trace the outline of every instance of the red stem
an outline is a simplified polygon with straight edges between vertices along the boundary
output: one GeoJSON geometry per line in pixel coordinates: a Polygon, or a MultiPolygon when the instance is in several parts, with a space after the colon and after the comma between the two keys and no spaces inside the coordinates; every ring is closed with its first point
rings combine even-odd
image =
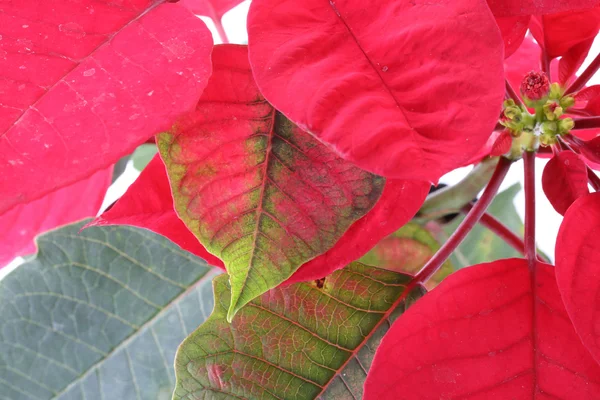
{"type": "MultiPolygon", "coordinates": [[[[525,256],[525,248],[523,240],[506,226],[490,214],[488,213],[483,213],[479,222],[481,224],[493,232],[513,248],[525,256]]],[[[472,210],[474,204],[467,204],[461,211],[466,214],[472,210]]]]}
{"type": "Polygon", "coordinates": [[[573,130],[578,130],[596,128],[600,128],[600,116],[596,116],[592,117],[588,117],[574,118],[573,120],[575,124],[573,130]]]}
{"type": "Polygon", "coordinates": [[[492,176],[488,184],[481,197],[472,208],[461,223],[456,230],[444,244],[415,276],[414,281],[421,283],[425,282],[433,275],[434,275],[480,219],[493,199],[497,192],[509,169],[512,161],[500,156],[500,159],[492,176]]]}
{"type": "Polygon", "coordinates": [[[589,183],[596,192],[600,191],[600,179],[590,167],[586,165],[588,176],[588,181],[589,183]]]}
{"type": "Polygon", "coordinates": [[[223,26],[221,19],[213,19],[214,24],[218,34],[224,44],[230,43],[229,42],[229,40],[223,26]]]}
{"type": "Polygon", "coordinates": [[[550,65],[550,61],[548,56],[546,50],[542,50],[541,60],[541,64],[542,70],[546,75],[547,76],[549,81],[552,82],[551,75],[550,65]]]}
{"type": "Polygon", "coordinates": [[[525,201],[525,235],[524,239],[526,256],[530,270],[534,271],[536,260],[535,229],[535,153],[527,151],[523,153],[524,167],[524,179],[525,201]]]}
{"type": "Polygon", "coordinates": [[[576,92],[583,88],[588,82],[589,80],[596,72],[600,67],[600,54],[598,54],[589,66],[584,71],[573,83],[566,91],[565,94],[566,95],[576,92]]]}
{"type": "Polygon", "coordinates": [[[523,104],[522,103],[519,97],[514,90],[510,84],[508,80],[505,79],[506,91],[509,97],[513,99],[517,105],[521,106],[523,104]]]}

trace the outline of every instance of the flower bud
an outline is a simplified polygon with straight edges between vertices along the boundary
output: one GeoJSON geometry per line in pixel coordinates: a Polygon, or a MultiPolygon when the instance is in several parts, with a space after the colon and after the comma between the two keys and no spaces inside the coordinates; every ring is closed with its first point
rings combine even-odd
{"type": "Polygon", "coordinates": [[[529,100],[536,101],[547,97],[550,90],[550,83],[546,74],[542,72],[531,71],[526,75],[521,84],[520,89],[522,95],[529,100]]]}

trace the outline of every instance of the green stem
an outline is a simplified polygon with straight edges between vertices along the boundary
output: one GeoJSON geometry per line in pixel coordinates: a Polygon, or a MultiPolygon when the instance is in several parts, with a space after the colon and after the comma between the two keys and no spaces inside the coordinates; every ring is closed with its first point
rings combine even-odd
{"type": "Polygon", "coordinates": [[[481,163],[474,167],[470,173],[456,185],[447,187],[432,193],[428,196],[416,217],[416,218],[430,220],[439,218],[452,213],[459,212],[461,208],[468,204],[483,190],[490,179],[498,162],[498,157],[484,159],[481,163]]]}

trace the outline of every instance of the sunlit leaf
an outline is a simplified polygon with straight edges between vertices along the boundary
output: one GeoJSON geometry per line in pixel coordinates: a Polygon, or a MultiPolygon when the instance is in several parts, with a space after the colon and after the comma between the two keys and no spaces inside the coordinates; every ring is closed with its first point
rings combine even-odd
{"type": "Polygon", "coordinates": [[[252,0],[248,17],[249,53],[254,75],[265,98],[290,119],[331,147],[342,157],[365,169],[389,178],[414,179],[436,182],[441,175],[463,164],[483,146],[497,121],[505,91],[502,66],[504,45],[496,23],[486,4],[482,0],[422,1],[393,0],[366,4],[364,0],[252,0]]]}
{"type": "Polygon", "coordinates": [[[87,0],[45,1],[25,0],[21,1],[0,0],[0,148],[0,215],[17,204],[26,203],[77,181],[113,164],[157,132],[169,128],[177,116],[193,108],[206,84],[210,72],[211,34],[202,22],[179,4],[164,4],[165,0],[105,1],[87,0]]]}

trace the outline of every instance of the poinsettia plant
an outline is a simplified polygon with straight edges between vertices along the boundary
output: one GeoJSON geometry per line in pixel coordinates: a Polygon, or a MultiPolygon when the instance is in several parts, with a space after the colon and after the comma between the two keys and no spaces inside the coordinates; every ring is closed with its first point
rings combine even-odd
{"type": "Polygon", "coordinates": [[[229,44],[221,19],[239,0],[72,0],[57,2],[0,0],[0,265],[34,251],[33,237],[55,228],[36,239],[38,251],[0,282],[0,399],[222,399],[468,399],[600,399],[600,332],[598,319],[600,280],[600,194],[600,86],[588,84],[600,68],[600,54],[581,69],[600,30],[599,0],[433,0],[331,1],[309,0],[252,0],[247,18],[248,45],[229,44]],[[556,242],[555,265],[535,248],[535,185],[540,185],[554,209],[564,217],[556,242]],[[157,151],[122,197],[96,217],[112,178],[140,145],[157,151]],[[525,227],[514,226],[498,191],[512,165],[524,164],[525,227]],[[471,164],[473,170],[456,186],[437,186],[442,175],[471,164]],[[548,157],[540,183],[535,180],[535,157],[548,157]],[[212,19],[221,44],[216,46],[200,15],[212,19]]]}

